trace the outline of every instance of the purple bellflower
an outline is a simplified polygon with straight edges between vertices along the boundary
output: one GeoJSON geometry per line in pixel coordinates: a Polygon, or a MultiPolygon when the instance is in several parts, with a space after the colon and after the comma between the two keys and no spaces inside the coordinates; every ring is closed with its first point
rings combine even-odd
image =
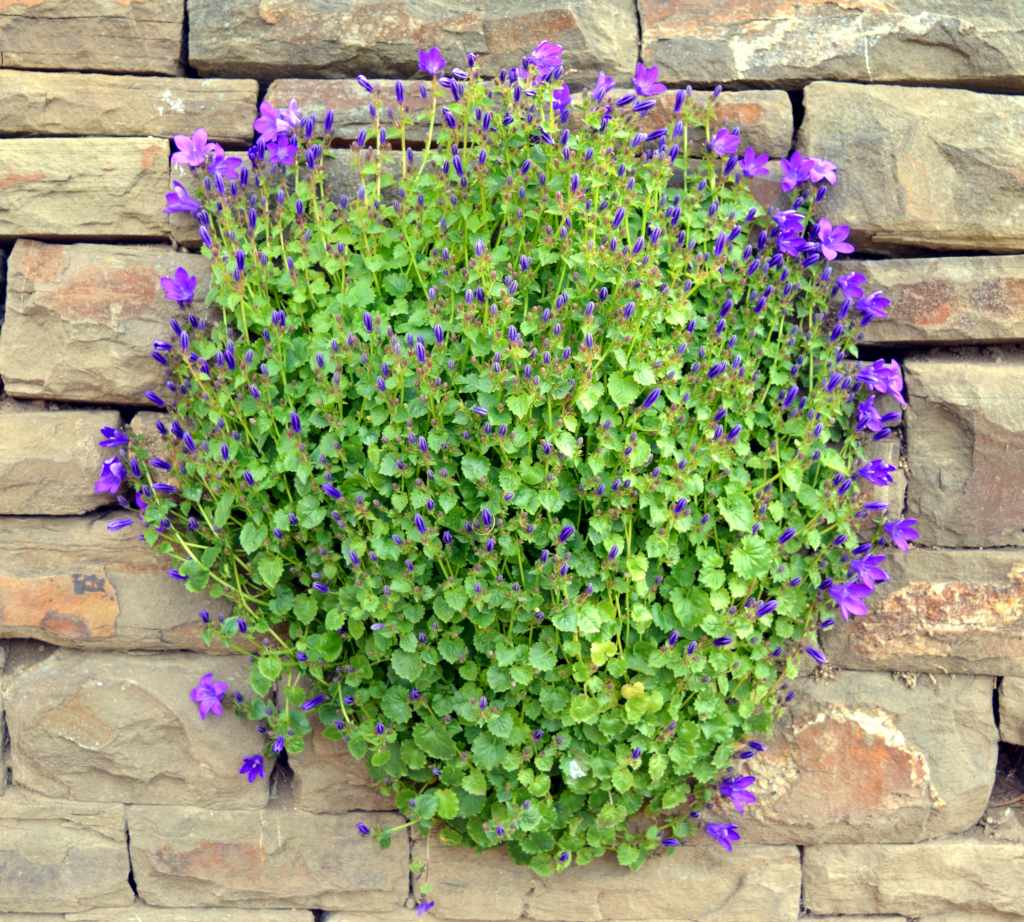
{"type": "Polygon", "coordinates": [[[857,374],[857,382],[866,385],[875,392],[890,395],[905,408],[906,403],[903,397],[903,382],[900,367],[895,359],[886,362],[882,359],[878,359],[869,365],[860,369],[857,374]]]}
{"type": "Polygon", "coordinates": [[[916,526],[918,521],[913,517],[888,523],[883,528],[894,546],[905,552],[909,550],[909,543],[920,539],[916,526]]]}
{"type": "Polygon", "coordinates": [[[735,824],[717,823],[708,823],[705,828],[705,832],[709,836],[726,850],[730,852],[733,850],[732,843],[741,839],[740,835],[735,824]]]}
{"type": "Polygon", "coordinates": [[[867,598],[873,590],[862,583],[852,582],[848,583],[833,584],[827,591],[838,608],[844,620],[848,620],[852,616],[863,616],[868,614],[867,598]]]}
{"type": "Polygon", "coordinates": [[[747,790],[756,780],[755,776],[728,777],[720,783],[719,792],[723,798],[728,798],[732,803],[734,808],[742,815],[746,806],[756,803],[757,799],[753,793],[747,790]]]}
{"type": "Polygon", "coordinates": [[[191,275],[182,267],[178,267],[172,276],[164,277],[160,279],[166,299],[181,304],[187,304],[191,302],[194,296],[197,285],[197,278],[191,275]]]}
{"type": "Polygon", "coordinates": [[[119,458],[112,458],[103,461],[100,477],[96,480],[93,492],[117,494],[124,480],[125,474],[124,466],[119,458]]]}
{"type": "Polygon", "coordinates": [[[436,46],[426,50],[419,51],[418,61],[420,70],[434,77],[442,73],[447,63],[440,50],[436,46]]]}
{"type": "Polygon", "coordinates": [[[205,673],[190,691],[190,698],[197,706],[199,716],[203,721],[210,714],[220,717],[223,713],[221,700],[229,688],[229,683],[225,681],[219,681],[214,679],[213,673],[205,673]]]}
{"type": "Polygon", "coordinates": [[[219,146],[208,141],[208,136],[205,129],[199,128],[191,136],[183,135],[175,135],[173,141],[178,150],[170,156],[172,164],[191,167],[201,166],[205,161],[207,156],[216,152],[219,146]]]}
{"type": "Polygon", "coordinates": [[[253,754],[243,758],[239,772],[241,774],[247,775],[247,780],[251,784],[258,778],[264,778],[264,762],[262,754],[253,754]]]}
{"type": "Polygon", "coordinates": [[[658,82],[658,68],[655,64],[650,67],[645,67],[642,62],[637,62],[633,78],[633,84],[637,94],[641,96],[653,97],[665,92],[667,88],[664,84],[658,82]]]}

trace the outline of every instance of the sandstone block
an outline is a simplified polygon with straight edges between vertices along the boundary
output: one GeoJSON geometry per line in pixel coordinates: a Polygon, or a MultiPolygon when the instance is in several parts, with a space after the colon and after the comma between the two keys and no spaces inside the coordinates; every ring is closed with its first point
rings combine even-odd
{"type": "Polygon", "coordinates": [[[5,697],[11,742],[11,764],[16,783],[46,796],[80,800],[228,807],[261,807],[267,802],[270,763],[265,778],[250,784],[238,775],[242,755],[261,751],[262,741],[254,723],[232,714],[225,700],[225,714],[201,720],[189,692],[205,672],[230,682],[231,690],[248,691],[246,659],[172,653],[157,655],[61,651],[11,680],[5,697]]]}
{"type": "Polygon", "coordinates": [[[830,845],[810,846],[804,851],[804,904],[811,912],[847,914],[862,913],[897,913],[928,918],[929,913],[969,913],[969,919],[984,918],[983,913],[1004,913],[1011,919],[1019,917],[1021,890],[1020,866],[1024,858],[1024,844],[993,842],[972,836],[940,839],[911,845],[899,844],[830,845]]]}
{"type": "Polygon", "coordinates": [[[842,80],[891,83],[938,83],[985,87],[1018,88],[1024,85],[1024,29],[1015,0],[992,0],[981,5],[950,0],[902,0],[898,4],[856,0],[848,2],[769,0],[755,4],[723,4],[712,6],[690,0],[639,0],[644,60],[663,65],[667,79],[707,83],[753,81],[796,87],[810,80],[842,80]]]}
{"type": "MultiPolygon", "coordinates": [[[[63,917],[63,922],[313,922],[313,915],[310,911],[292,910],[247,910],[218,908],[196,909],[156,908],[137,903],[130,908],[97,912],[83,912],[63,917]]],[[[41,917],[33,917],[25,922],[33,922],[41,917]]],[[[0,922],[8,921],[1,915],[0,922]]]]}
{"type": "Polygon", "coordinates": [[[130,650],[189,649],[216,653],[225,651],[220,645],[204,646],[197,611],[204,606],[214,615],[226,614],[225,602],[190,592],[165,574],[169,562],[147,545],[134,539],[131,529],[111,535],[106,529],[107,522],[124,515],[120,513],[101,519],[7,517],[0,532],[0,638],[33,638],[62,646],[130,650]]]}
{"type": "Polygon", "coordinates": [[[316,727],[311,735],[306,738],[306,747],[303,752],[289,756],[289,766],[293,772],[291,805],[300,810],[312,813],[341,813],[353,810],[386,810],[395,808],[393,801],[379,794],[371,780],[365,763],[352,757],[343,742],[326,739],[320,727],[316,727]]]}
{"type": "Polygon", "coordinates": [[[88,244],[54,244],[31,240],[18,240],[10,258],[5,322],[0,340],[0,371],[7,394],[17,397],[148,405],[143,395],[147,389],[160,390],[167,374],[150,357],[152,340],[169,338],[168,320],[182,314],[179,306],[166,300],[159,280],[181,265],[199,279],[195,303],[203,302],[210,277],[209,263],[202,256],[177,252],[167,247],[88,244]]]}
{"type": "Polygon", "coordinates": [[[1015,745],[1024,746],[1024,677],[1004,677],[1000,687],[999,703],[1000,711],[1000,738],[1004,741],[1015,745]]]}
{"type": "Polygon", "coordinates": [[[1019,342],[1024,340],[1024,256],[980,256],[925,259],[895,259],[843,264],[842,272],[859,271],[868,277],[868,290],[881,289],[892,301],[887,318],[864,327],[865,342],[880,345],[946,345],[960,343],[986,343],[1019,342]]]}
{"type": "Polygon", "coordinates": [[[355,907],[362,913],[393,911],[401,907],[408,894],[408,844],[404,831],[396,834],[390,848],[382,849],[372,840],[359,837],[355,823],[400,825],[403,821],[398,814],[372,814],[318,815],[283,809],[210,811],[191,807],[131,806],[127,808],[133,868],[141,900],[153,906],[214,906],[252,908],[316,907],[328,910],[355,907]]]}
{"type": "Polygon", "coordinates": [[[251,140],[258,88],[256,80],[195,79],[23,71],[0,69],[0,134],[6,135],[107,136],[152,136],[169,138],[176,134],[191,134],[197,128],[204,127],[212,140],[243,143],[251,140]]]}
{"type": "Polygon", "coordinates": [[[999,546],[1024,544],[1024,467],[1018,462],[1024,446],[1024,364],[955,360],[933,361],[912,359],[905,362],[905,377],[910,407],[906,416],[909,466],[908,513],[918,519],[922,544],[945,546],[999,546]]]}
{"type": "Polygon", "coordinates": [[[545,39],[562,44],[575,77],[586,84],[600,70],[631,74],[637,46],[636,11],[630,0],[526,0],[512,7],[485,6],[464,0],[442,4],[410,0],[384,8],[367,0],[346,0],[328,5],[314,0],[281,0],[269,8],[254,0],[190,0],[189,63],[201,73],[253,77],[300,76],[411,75],[416,71],[418,50],[438,45],[451,66],[464,66],[466,51],[478,53],[480,65],[491,73],[518,63],[536,44],[545,39]]]}
{"type": "Polygon", "coordinates": [[[907,556],[894,550],[886,564],[891,580],[881,585],[872,599],[871,613],[824,635],[825,649],[832,663],[841,667],[933,673],[958,673],[1024,676],[1024,552],[1008,550],[936,550],[915,547],[907,556]]]}
{"type": "Polygon", "coordinates": [[[477,853],[432,842],[430,849],[431,898],[438,902],[433,914],[441,920],[507,920],[530,919],[539,922],[604,922],[608,920],[675,920],[679,922],[732,922],[745,917],[763,922],[794,922],[799,912],[800,867],[796,848],[747,845],[728,855],[716,846],[687,846],[650,861],[637,871],[629,871],[608,858],[547,878],[538,878],[530,869],[513,863],[499,848],[477,853]]]}
{"type": "Polygon", "coordinates": [[[135,898],[128,884],[129,863],[126,845],[124,807],[120,805],[71,802],[52,800],[22,791],[12,790],[0,799],[0,912],[42,913],[65,912],[130,905],[135,898]]]}
{"type": "MultiPolygon", "coordinates": [[[[992,680],[985,677],[941,677],[932,682],[920,679],[912,689],[887,674],[842,672],[833,680],[801,679],[797,684],[797,695],[766,753],[749,766],[758,779],[754,790],[759,800],[742,822],[742,835],[752,842],[797,844],[875,842],[910,842],[963,830],[975,824],[985,809],[995,776],[997,740],[991,704],[992,680]]],[[[728,803],[722,810],[733,813],[728,803]]]]}
{"type": "Polygon", "coordinates": [[[96,444],[101,426],[118,426],[119,419],[116,413],[104,411],[34,411],[0,414],[0,506],[1,515],[48,515],[77,514],[97,508],[112,501],[109,494],[93,492],[106,453],[96,444]]]}
{"type": "Polygon", "coordinates": [[[1024,250],[1024,178],[1014,153],[1024,141],[1024,101],[1023,97],[973,93],[966,90],[814,83],[805,92],[806,115],[800,130],[798,146],[803,153],[836,162],[840,175],[824,209],[833,223],[850,225],[854,242],[869,250],[890,252],[909,247],[1006,251],[1024,250]]]}
{"type": "Polygon", "coordinates": [[[53,238],[95,237],[158,238],[169,236],[167,217],[163,212],[164,194],[168,187],[168,143],[160,138],[35,139],[0,139],[0,237],[35,236],[53,238]]]}
{"type": "MultiPolygon", "coordinates": [[[[715,117],[711,124],[713,134],[720,127],[741,129],[741,152],[751,145],[760,153],[768,153],[774,158],[787,157],[790,151],[793,132],[793,113],[788,95],[781,91],[742,90],[722,92],[714,104],[715,117]]],[[[657,97],[657,107],[647,118],[657,120],[657,124],[673,125],[675,118],[673,111],[675,92],[669,92],[657,97]]],[[[711,91],[695,91],[686,105],[702,112],[711,102],[711,91]]],[[[703,144],[706,139],[702,127],[690,135],[691,144],[703,144]]],[[[700,150],[691,146],[691,151],[700,150]]]]}
{"type": "Polygon", "coordinates": [[[54,0],[8,0],[0,8],[0,49],[3,55],[2,66],[8,68],[58,70],[96,70],[117,72],[175,74],[181,72],[180,58],[184,8],[179,0],[54,0]]]}

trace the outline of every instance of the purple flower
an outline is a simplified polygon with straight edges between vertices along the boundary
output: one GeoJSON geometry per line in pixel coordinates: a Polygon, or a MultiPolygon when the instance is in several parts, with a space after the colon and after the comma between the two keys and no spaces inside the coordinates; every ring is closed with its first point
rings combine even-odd
{"type": "Polygon", "coordinates": [[[427,50],[420,50],[418,58],[420,70],[434,77],[443,72],[446,65],[446,60],[440,51],[437,47],[433,47],[427,50]]]}
{"type": "Polygon", "coordinates": [[[119,458],[112,458],[104,461],[102,465],[101,476],[95,481],[94,492],[115,494],[119,492],[125,476],[124,467],[119,458]]]}
{"type": "Polygon", "coordinates": [[[726,850],[732,852],[732,843],[741,839],[740,835],[735,824],[715,823],[708,823],[705,828],[706,833],[726,850]]]}
{"type": "Polygon", "coordinates": [[[614,78],[602,72],[599,72],[594,88],[591,93],[592,97],[595,101],[601,101],[614,86],[615,81],[614,78]]]}
{"type": "Polygon", "coordinates": [[[851,560],[849,567],[851,572],[868,588],[873,589],[877,583],[884,582],[889,579],[889,574],[881,566],[886,560],[884,555],[869,555],[863,558],[851,560]]]}
{"type": "Polygon", "coordinates": [[[681,846],[682,842],[678,838],[674,837],[665,837],[661,839],[661,844],[666,847],[677,847],[681,846]]]}
{"type": "Polygon", "coordinates": [[[859,582],[833,584],[827,591],[838,608],[844,620],[848,620],[852,616],[863,616],[868,614],[867,598],[873,590],[859,582]]]}
{"type": "Polygon", "coordinates": [[[905,552],[909,550],[909,543],[920,539],[916,527],[917,521],[914,517],[887,523],[883,528],[894,545],[905,552]]]}
{"type": "Polygon", "coordinates": [[[666,91],[666,86],[658,82],[658,67],[654,65],[648,68],[644,66],[642,62],[637,62],[633,78],[633,84],[637,94],[641,96],[651,97],[656,96],[666,91]]]}
{"type": "Polygon", "coordinates": [[[656,388],[652,389],[643,402],[641,408],[643,410],[648,410],[657,402],[661,394],[660,388],[656,388]]]}
{"type": "Polygon", "coordinates": [[[533,50],[527,58],[527,63],[537,66],[539,79],[545,79],[561,66],[563,49],[561,45],[546,40],[539,43],[533,50]]]}
{"type": "Polygon", "coordinates": [[[807,158],[806,162],[807,178],[814,182],[818,182],[825,180],[830,184],[834,185],[836,181],[836,168],[835,164],[828,160],[816,158],[807,158]]]}
{"type": "Polygon", "coordinates": [[[863,285],[866,281],[866,277],[862,273],[856,272],[845,274],[837,277],[836,282],[837,286],[846,298],[857,299],[863,297],[863,285]]]}
{"type": "Polygon", "coordinates": [[[424,520],[418,512],[414,517],[414,524],[417,529],[421,534],[425,534],[427,529],[424,520]]]}
{"type": "Polygon", "coordinates": [[[571,91],[567,85],[563,85],[553,93],[553,108],[561,115],[568,113],[571,103],[571,91]]]}
{"type": "Polygon", "coordinates": [[[371,833],[370,827],[362,821],[356,823],[356,829],[358,833],[361,837],[368,837],[371,833]]]}
{"type": "Polygon", "coordinates": [[[278,123],[279,115],[278,111],[267,99],[260,104],[259,110],[260,114],[253,122],[253,130],[258,133],[257,143],[266,144],[275,140],[279,131],[278,123]]]}
{"type": "Polygon", "coordinates": [[[884,425],[881,417],[874,405],[874,394],[868,396],[865,400],[859,403],[857,407],[857,415],[856,430],[861,431],[868,430],[874,432],[880,431],[884,425]]]}
{"type": "Polygon", "coordinates": [[[106,527],[109,532],[115,532],[131,526],[133,524],[134,520],[130,518],[120,518],[109,522],[106,527]]]}
{"type": "Polygon", "coordinates": [[[849,234],[849,227],[845,225],[834,226],[826,219],[822,218],[817,224],[817,234],[822,254],[828,260],[834,260],[839,253],[848,254],[854,252],[854,247],[845,241],[849,234]]]}
{"type": "Polygon", "coordinates": [[[563,543],[569,540],[575,532],[575,530],[572,525],[567,525],[559,532],[558,540],[563,543]]]}
{"type": "Polygon", "coordinates": [[[780,183],[782,191],[787,192],[792,190],[797,185],[810,179],[811,158],[806,158],[798,151],[794,151],[790,157],[784,159],[780,162],[782,169],[782,177],[780,183]]]}
{"type": "Polygon", "coordinates": [[[200,719],[204,720],[211,713],[217,716],[221,716],[223,712],[221,700],[228,690],[229,682],[215,680],[212,672],[204,674],[190,692],[190,698],[197,706],[200,719]]]}
{"type": "Polygon", "coordinates": [[[226,156],[219,146],[214,152],[207,169],[211,175],[227,182],[233,181],[238,178],[238,171],[242,163],[241,158],[226,156]]]}
{"type": "Polygon", "coordinates": [[[739,165],[744,175],[749,178],[768,174],[769,170],[767,164],[770,158],[768,154],[758,154],[753,147],[748,147],[739,161],[739,165]]]}
{"type": "Polygon", "coordinates": [[[321,487],[324,493],[329,497],[336,500],[341,498],[342,496],[341,492],[331,483],[322,483],[321,487]]]}
{"type": "Polygon", "coordinates": [[[264,778],[264,764],[262,754],[254,754],[243,758],[239,773],[248,775],[248,781],[251,785],[257,778],[264,778]]]}
{"type": "Polygon", "coordinates": [[[874,320],[883,319],[887,316],[887,308],[891,303],[890,299],[884,296],[881,291],[876,291],[858,300],[856,306],[862,316],[861,325],[866,325],[874,320]]]}
{"type": "Polygon", "coordinates": [[[101,428],[101,434],[105,437],[97,443],[101,447],[117,447],[129,444],[129,438],[126,433],[114,427],[105,426],[101,428]]]}
{"type": "Polygon", "coordinates": [[[184,135],[175,135],[173,139],[175,145],[178,149],[171,157],[172,164],[193,167],[202,166],[208,154],[214,153],[219,150],[219,146],[208,141],[208,136],[205,129],[199,128],[190,136],[184,135]]]}
{"type": "Polygon", "coordinates": [[[304,711],[309,711],[316,708],[327,700],[327,696],[323,694],[319,694],[301,704],[301,709],[304,711]]]}
{"type": "Polygon", "coordinates": [[[415,912],[417,916],[421,916],[431,911],[436,905],[435,901],[431,900],[420,900],[415,907],[415,912]]]}
{"type": "Polygon", "coordinates": [[[756,795],[746,790],[757,781],[755,776],[743,776],[724,779],[720,784],[719,789],[720,796],[730,799],[734,807],[742,816],[746,806],[757,802],[756,795]]]}
{"type": "Polygon", "coordinates": [[[827,657],[818,649],[812,646],[808,646],[804,648],[804,652],[819,664],[823,665],[827,664],[827,657]]]}
{"type": "Polygon", "coordinates": [[[893,483],[892,472],[897,469],[893,466],[888,464],[881,459],[875,459],[864,465],[856,471],[856,475],[878,486],[884,486],[893,483]]]}
{"type": "Polygon", "coordinates": [[[902,395],[903,387],[903,382],[899,364],[894,359],[887,362],[879,359],[869,365],[860,369],[857,374],[857,381],[868,386],[873,391],[891,396],[903,406],[907,405],[902,395]]]}
{"type": "Polygon", "coordinates": [[[171,277],[161,277],[160,281],[167,300],[181,304],[187,304],[192,301],[197,285],[197,278],[191,275],[182,267],[178,267],[171,277]]]}
{"type": "Polygon", "coordinates": [[[726,157],[735,154],[739,148],[740,140],[740,136],[725,128],[721,128],[717,132],[709,144],[710,150],[720,157],[726,157]]]}
{"type": "Polygon", "coordinates": [[[166,206],[163,211],[168,214],[179,213],[186,213],[194,215],[201,210],[202,206],[198,201],[191,197],[183,184],[175,179],[172,183],[172,191],[165,193],[166,206]]]}

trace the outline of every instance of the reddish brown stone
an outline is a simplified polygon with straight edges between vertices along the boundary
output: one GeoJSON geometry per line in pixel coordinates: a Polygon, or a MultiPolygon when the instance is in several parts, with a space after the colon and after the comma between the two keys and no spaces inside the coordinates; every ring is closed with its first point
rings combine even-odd
{"type": "MultiPolygon", "coordinates": [[[[147,545],[131,538],[131,532],[107,533],[105,520],[69,518],[10,518],[0,530],[0,638],[33,638],[62,646],[108,649],[179,649],[208,650],[202,642],[197,610],[204,605],[217,614],[225,609],[205,596],[190,593],[166,576],[167,562],[147,545]]],[[[225,652],[216,643],[208,652],[225,652]]]]}
{"type": "Polygon", "coordinates": [[[0,0],[0,64],[5,68],[35,68],[47,70],[67,70],[175,74],[181,72],[180,57],[184,10],[181,0],[0,0]]]}
{"type": "Polygon", "coordinates": [[[922,544],[951,547],[1024,545],[1024,468],[1019,461],[1024,448],[1024,365],[1009,362],[909,359],[904,366],[910,407],[906,415],[909,465],[908,514],[918,519],[922,544]]]}
{"type": "Polygon", "coordinates": [[[842,272],[858,271],[868,276],[867,291],[881,289],[892,301],[886,319],[873,322],[864,329],[865,341],[872,344],[893,345],[1019,342],[1024,340],[1024,256],[1009,256],[874,260],[862,263],[843,263],[842,272]]]}
{"type": "Polygon", "coordinates": [[[6,315],[0,346],[0,370],[7,394],[18,397],[131,404],[147,404],[143,394],[146,389],[159,389],[166,376],[150,357],[151,341],[168,337],[167,323],[181,308],[166,299],[159,279],[182,265],[197,278],[196,304],[204,301],[210,274],[208,261],[197,255],[177,252],[167,247],[49,244],[32,240],[17,241],[9,262],[6,315]],[[48,346],[44,351],[38,348],[41,336],[48,346]]]}
{"type": "Polygon", "coordinates": [[[836,665],[858,669],[883,669],[912,672],[957,673],[1024,676],[1024,552],[1007,550],[934,550],[915,547],[909,554],[892,553],[886,567],[892,577],[872,598],[870,614],[825,635],[825,651],[836,665]]]}
{"type": "MultiPolygon", "coordinates": [[[[992,681],[986,677],[940,677],[933,682],[921,680],[911,689],[888,674],[848,672],[830,680],[800,679],[791,709],[766,751],[752,767],[758,779],[754,792],[760,800],[743,819],[743,835],[748,841],[770,843],[909,842],[966,829],[975,824],[985,809],[995,774],[997,740],[991,705],[992,681]]],[[[731,807],[723,803],[722,813],[731,813],[731,807]]]]}

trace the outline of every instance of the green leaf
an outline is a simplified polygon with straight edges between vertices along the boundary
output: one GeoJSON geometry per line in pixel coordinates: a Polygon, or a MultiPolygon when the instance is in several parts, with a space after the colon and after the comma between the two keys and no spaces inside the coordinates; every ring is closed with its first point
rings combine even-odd
{"type": "Polygon", "coordinates": [[[487,794],[488,786],[486,779],[482,772],[474,769],[462,779],[461,786],[467,793],[482,797],[487,794]]]}
{"type": "Polygon", "coordinates": [[[482,458],[470,455],[465,455],[461,461],[461,467],[464,475],[471,481],[477,481],[487,477],[490,470],[490,466],[488,462],[482,458]]]}
{"type": "Polygon", "coordinates": [[[429,722],[424,722],[416,725],[413,731],[413,736],[417,746],[431,758],[438,759],[445,761],[454,760],[458,754],[455,744],[446,730],[439,723],[429,722]]]}
{"type": "Polygon", "coordinates": [[[471,748],[475,764],[486,771],[490,771],[498,767],[505,755],[507,750],[503,742],[488,732],[482,730],[474,740],[471,748]]]}
{"type": "Polygon", "coordinates": [[[401,678],[408,682],[412,683],[419,677],[423,670],[424,664],[419,654],[407,652],[399,649],[394,651],[391,657],[391,666],[395,673],[401,678]]]}
{"type": "Polygon", "coordinates": [[[275,681],[280,675],[282,671],[282,665],[281,661],[277,656],[267,655],[258,657],[257,664],[260,673],[271,682],[275,681]]]}
{"type": "Polygon", "coordinates": [[[257,572],[264,585],[270,588],[274,588],[281,578],[283,571],[283,561],[279,557],[263,554],[257,559],[256,566],[257,572]]]}
{"type": "Polygon", "coordinates": [[[557,657],[555,651],[543,643],[538,642],[531,645],[529,655],[529,664],[541,672],[546,672],[555,668],[557,661],[557,657]]]}
{"type": "Polygon", "coordinates": [[[236,497],[235,491],[228,489],[222,491],[214,509],[213,518],[214,525],[218,527],[223,527],[227,522],[230,516],[236,497]]]}
{"type": "Polygon", "coordinates": [[[507,397],[506,404],[513,414],[520,419],[526,416],[529,412],[533,403],[533,398],[528,394],[518,394],[507,397]]]}
{"type": "Polygon", "coordinates": [[[437,814],[441,819],[450,820],[458,817],[460,806],[459,799],[456,793],[447,789],[437,790],[437,814]]]}
{"type": "Polygon", "coordinates": [[[604,385],[599,381],[592,381],[586,386],[578,390],[575,400],[577,406],[585,412],[592,410],[600,401],[604,393],[604,385]]]}
{"type": "Polygon", "coordinates": [[[752,503],[744,496],[735,496],[728,498],[720,498],[717,503],[718,508],[730,529],[749,534],[754,522],[754,513],[752,503]]]}
{"type": "Polygon", "coordinates": [[[619,409],[623,409],[634,404],[641,391],[641,387],[630,378],[620,372],[615,372],[608,378],[608,392],[619,409]]]}
{"type": "Polygon", "coordinates": [[[243,527],[239,535],[239,541],[244,551],[248,554],[253,554],[262,547],[268,536],[268,531],[266,527],[258,525],[252,521],[248,521],[243,527]]]}
{"type": "Polygon", "coordinates": [[[732,551],[729,559],[735,573],[744,580],[760,579],[766,576],[770,571],[774,558],[773,550],[763,538],[758,535],[746,535],[732,551]]]}

